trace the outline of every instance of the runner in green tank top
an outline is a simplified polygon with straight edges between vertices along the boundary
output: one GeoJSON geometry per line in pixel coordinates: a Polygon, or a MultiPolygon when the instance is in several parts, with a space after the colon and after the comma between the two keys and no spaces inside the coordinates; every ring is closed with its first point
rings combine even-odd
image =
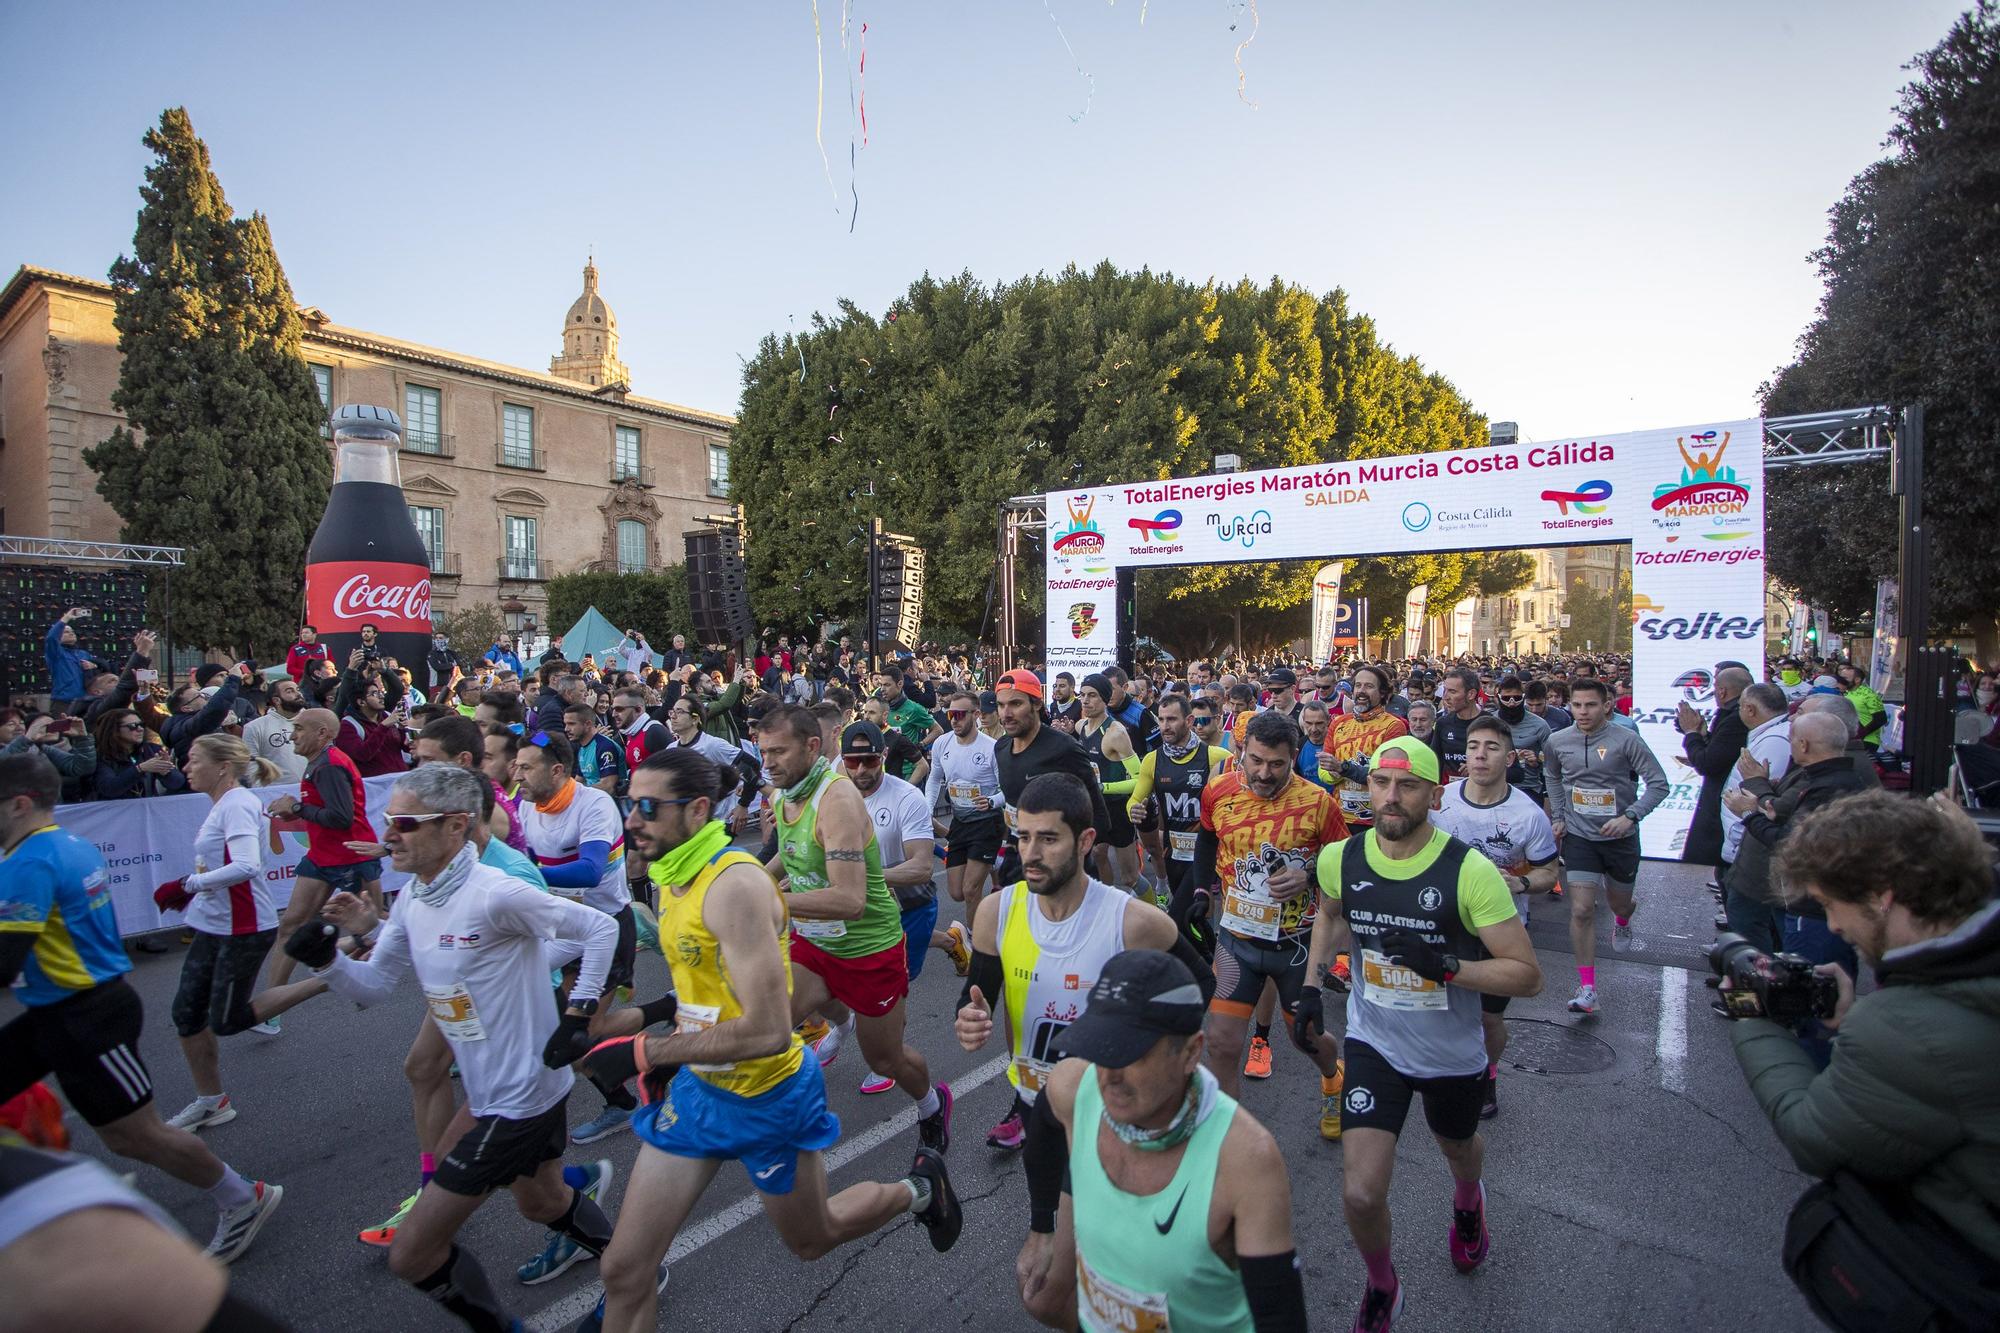
{"type": "Polygon", "coordinates": [[[1210,1333],[1303,1333],[1307,1326],[1302,1278],[1292,1232],[1290,1187],[1283,1156],[1269,1132],[1225,1093],[1201,1063],[1204,1004],[1194,975],[1174,956],[1151,950],[1127,950],[1105,965],[1082,1014],[1057,1040],[1067,1058],[1056,1067],[1031,1113],[1025,1159],[1032,1219],[1017,1266],[1024,1308],[1039,1321],[1101,1333],[1210,1333]],[[1070,1197],[1063,1198],[1064,1167],[1070,1174],[1070,1197]]]}
{"type": "MultiPolygon", "coordinates": [[[[904,1042],[908,969],[899,910],[884,880],[872,823],[860,792],[821,753],[823,738],[817,718],[803,706],[785,705],[769,711],[758,724],[758,739],[765,768],[782,793],[776,811],[779,852],[766,868],[783,883],[792,932],[793,1014],[796,1022],[815,1012],[854,1029],[870,1069],[891,1078],[918,1103],[920,1142],[939,1154],[948,1151],[952,1093],[946,1084],[932,1085],[925,1057],[904,1042]]],[[[880,764],[879,752],[853,759],[880,764]]]]}

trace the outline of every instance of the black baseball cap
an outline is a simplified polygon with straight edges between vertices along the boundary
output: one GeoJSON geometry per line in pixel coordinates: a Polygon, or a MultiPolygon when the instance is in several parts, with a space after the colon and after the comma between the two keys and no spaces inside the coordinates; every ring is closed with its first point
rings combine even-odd
{"type": "Polygon", "coordinates": [[[978,698],[978,706],[981,714],[991,714],[997,712],[997,694],[991,690],[980,691],[978,698]]]}
{"type": "Polygon", "coordinates": [[[1108,1068],[1123,1068],[1143,1057],[1164,1036],[1191,1036],[1201,1031],[1206,1010],[1200,989],[1186,965],[1160,950],[1123,951],[1109,960],[1090,991],[1083,1016],[1066,1027],[1055,1042],[1060,1054],[1078,1057],[1108,1068]]]}
{"type": "Polygon", "coordinates": [[[873,723],[864,719],[849,724],[842,733],[841,752],[842,756],[853,755],[879,756],[884,752],[884,740],[882,731],[873,723]]]}
{"type": "Polygon", "coordinates": [[[1263,683],[1270,686],[1287,687],[1295,687],[1297,683],[1297,677],[1295,672],[1289,668],[1281,666],[1266,672],[1263,677],[1263,683]]]}

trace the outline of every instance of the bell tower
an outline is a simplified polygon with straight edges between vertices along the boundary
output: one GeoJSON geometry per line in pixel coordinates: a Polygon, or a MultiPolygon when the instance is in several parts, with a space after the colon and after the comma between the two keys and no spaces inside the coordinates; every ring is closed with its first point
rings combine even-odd
{"type": "Polygon", "coordinates": [[[556,376],[596,387],[630,386],[630,371],[618,357],[618,335],[615,317],[598,291],[598,275],[593,256],[585,263],[583,291],[566,314],[559,353],[551,359],[550,372],[556,376]]]}

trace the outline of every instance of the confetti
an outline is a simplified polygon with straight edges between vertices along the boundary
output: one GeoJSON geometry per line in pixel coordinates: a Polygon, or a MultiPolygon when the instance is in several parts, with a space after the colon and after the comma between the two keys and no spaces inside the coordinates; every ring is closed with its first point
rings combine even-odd
{"type": "Polygon", "coordinates": [[[1080,123],[1088,116],[1094,97],[1095,77],[1083,68],[1049,1],[1043,0],[1045,9],[1074,65],[1079,76],[1086,81],[1087,87],[1085,107],[1081,113],[1069,115],[1071,123],[1080,123]]]}
{"type": "Polygon", "coordinates": [[[833,202],[834,212],[838,213],[837,191],[833,183],[824,145],[823,129],[824,78],[822,34],[817,0],[809,0],[815,34],[816,66],[818,77],[815,120],[815,137],[823,163],[823,170],[833,202]]]}

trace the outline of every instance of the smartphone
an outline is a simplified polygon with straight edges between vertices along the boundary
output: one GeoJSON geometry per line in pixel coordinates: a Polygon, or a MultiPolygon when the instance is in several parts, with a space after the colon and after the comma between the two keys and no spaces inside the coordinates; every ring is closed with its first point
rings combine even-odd
{"type": "Polygon", "coordinates": [[[159,678],[157,670],[150,668],[141,668],[134,671],[135,681],[140,684],[151,685],[157,682],[159,678]]]}
{"type": "Polygon", "coordinates": [[[48,728],[52,732],[60,732],[65,733],[81,729],[81,720],[73,717],[61,717],[51,721],[48,728]]]}

